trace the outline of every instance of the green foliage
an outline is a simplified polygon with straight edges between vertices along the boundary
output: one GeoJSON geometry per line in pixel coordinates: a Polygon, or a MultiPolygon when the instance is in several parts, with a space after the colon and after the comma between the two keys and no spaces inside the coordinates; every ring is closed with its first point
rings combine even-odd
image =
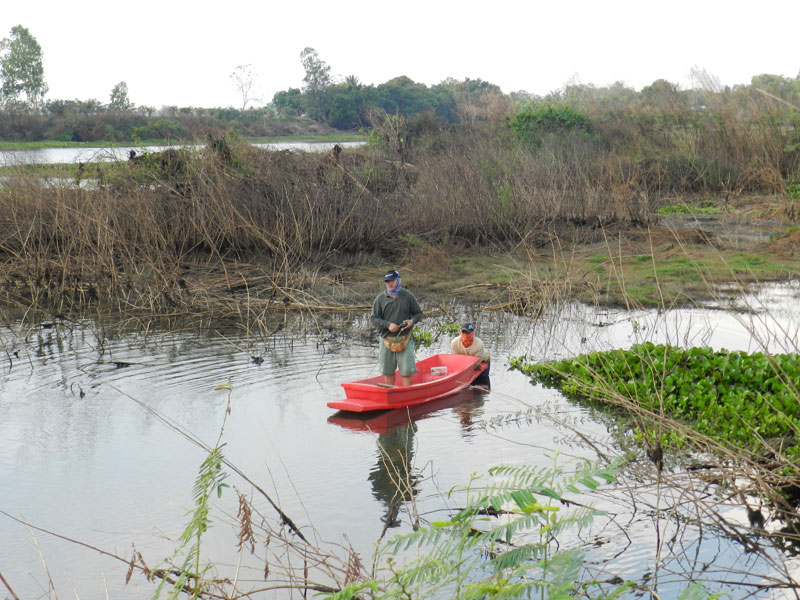
{"type": "MultiPolygon", "coordinates": [[[[527,375],[535,382],[558,389],[570,397],[617,404],[620,399],[626,399],[656,413],[663,410],[664,414],[689,424],[698,432],[743,448],[751,448],[761,438],[794,437],[800,429],[800,406],[796,384],[800,379],[800,357],[797,353],[775,354],[716,351],[709,348],[684,348],[646,343],[633,346],[630,350],[615,350],[586,354],[571,359],[538,364],[530,363],[523,357],[512,359],[511,368],[527,375]]],[[[789,448],[787,453],[795,453],[797,449],[789,448]]]]}
{"type": "Polygon", "coordinates": [[[458,322],[449,322],[439,326],[443,335],[456,336],[460,334],[461,326],[458,322]]]}
{"type": "Polygon", "coordinates": [[[177,122],[165,119],[160,119],[143,126],[134,127],[132,134],[135,139],[179,140],[187,139],[190,135],[188,131],[177,122]]]}
{"type": "MultiPolygon", "coordinates": [[[[563,494],[567,491],[575,493],[593,492],[602,484],[615,480],[613,469],[582,463],[571,474],[557,466],[549,469],[514,465],[503,465],[489,470],[490,480],[485,486],[478,486],[482,478],[474,475],[468,485],[452,490],[465,492],[465,507],[446,520],[435,522],[412,533],[395,537],[382,550],[394,555],[415,547],[418,558],[398,568],[391,555],[387,559],[389,573],[384,581],[370,588],[374,599],[449,597],[468,599],[542,597],[568,597],[587,585],[601,586],[599,582],[586,580],[583,551],[579,548],[565,548],[558,544],[557,536],[568,530],[586,527],[599,512],[589,507],[570,504],[563,494]]],[[[601,584],[604,589],[592,597],[615,597],[630,586],[601,584]]],[[[352,598],[351,586],[331,598],[352,598]]],[[[357,589],[363,589],[370,585],[361,583],[357,589]]]]}
{"type": "Polygon", "coordinates": [[[793,225],[788,227],[782,232],[775,232],[771,233],[769,237],[770,241],[774,241],[790,235],[800,230],[800,225],[793,225]]]}
{"type": "Polygon", "coordinates": [[[787,188],[787,193],[790,199],[800,202],[800,184],[788,184],[786,190],[787,188]]]}
{"type": "Polygon", "coordinates": [[[272,104],[277,110],[279,114],[290,116],[300,116],[304,111],[302,95],[301,91],[297,88],[291,88],[287,90],[277,92],[273,97],[272,104]]]}
{"type": "MultiPolygon", "coordinates": [[[[181,598],[185,589],[193,589],[193,598],[200,597],[202,590],[197,583],[192,584],[192,580],[199,582],[210,567],[200,567],[200,550],[202,537],[212,523],[209,515],[212,493],[221,496],[223,488],[228,487],[224,482],[228,475],[221,469],[225,459],[220,445],[210,451],[201,465],[193,489],[195,508],[188,513],[189,521],[179,539],[179,545],[173,555],[173,559],[183,552],[184,556],[182,563],[177,569],[177,577],[167,598],[174,599],[181,598]]],[[[163,580],[154,597],[158,598],[165,581],[163,580]]]]}
{"type": "Polygon", "coordinates": [[[416,347],[423,347],[427,348],[432,346],[435,340],[433,333],[429,331],[424,331],[416,328],[413,332],[413,336],[416,347]]]}
{"type": "Polygon", "coordinates": [[[408,117],[413,117],[420,114],[435,110],[433,98],[425,84],[417,83],[405,76],[397,77],[377,86],[375,90],[376,105],[390,114],[398,114],[408,117]]]}
{"type": "Polygon", "coordinates": [[[38,42],[24,26],[18,25],[11,29],[9,37],[0,41],[0,80],[2,84],[0,88],[0,100],[7,103],[23,102],[30,106],[39,107],[42,103],[48,87],[44,80],[42,49],[38,42]],[[21,94],[26,95],[23,101],[21,94]]]}
{"type": "Polygon", "coordinates": [[[421,347],[430,348],[436,341],[437,343],[443,334],[449,337],[458,335],[460,331],[460,324],[451,321],[450,323],[438,324],[433,331],[416,328],[413,331],[414,340],[417,347],[421,347]]]}
{"type": "Polygon", "coordinates": [[[574,131],[585,134],[591,134],[593,130],[591,123],[588,117],[574,108],[564,104],[564,106],[551,106],[540,108],[527,108],[517,113],[510,121],[509,125],[516,138],[527,143],[539,144],[543,136],[550,134],[560,134],[565,132],[574,131]]]}
{"type": "Polygon", "coordinates": [[[509,180],[510,178],[503,166],[493,161],[482,160],[479,165],[480,171],[487,184],[493,191],[496,195],[500,210],[504,217],[509,217],[511,213],[513,205],[513,191],[509,180]]]}
{"type": "Polygon", "coordinates": [[[338,593],[325,597],[329,600],[350,600],[356,598],[362,598],[361,592],[371,592],[373,596],[378,594],[379,590],[377,584],[373,582],[356,582],[345,586],[338,593]]]}
{"type": "Polygon", "coordinates": [[[719,598],[726,597],[722,594],[708,594],[700,583],[694,582],[688,587],[678,596],[678,600],[715,600],[719,598]]]}
{"type": "Polygon", "coordinates": [[[306,47],[300,54],[302,64],[305,71],[304,82],[308,91],[316,92],[320,91],[331,84],[330,67],[325,61],[321,60],[316,50],[310,47],[306,47]]]}
{"type": "Polygon", "coordinates": [[[642,428],[637,426],[633,431],[634,439],[641,443],[645,447],[655,447],[660,445],[663,448],[679,449],[685,447],[686,443],[686,438],[674,431],[657,431],[653,429],[642,428]]]}
{"type": "Polygon", "coordinates": [[[331,103],[328,115],[328,120],[331,126],[340,129],[355,129],[361,124],[361,120],[359,112],[359,104],[358,99],[354,94],[342,94],[335,95],[331,103]]]}
{"type": "Polygon", "coordinates": [[[505,182],[497,187],[496,191],[498,202],[501,208],[502,214],[506,217],[510,216],[512,208],[513,198],[513,193],[509,183],[505,182]]]}

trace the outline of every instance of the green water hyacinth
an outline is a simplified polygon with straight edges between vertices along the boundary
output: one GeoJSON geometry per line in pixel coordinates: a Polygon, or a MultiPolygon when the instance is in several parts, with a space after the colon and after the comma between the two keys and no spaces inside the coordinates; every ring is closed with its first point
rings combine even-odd
{"type": "MultiPolygon", "coordinates": [[[[643,343],[630,348],[584,354],[571,359],[535,364],[523,357],[513,358],[511,368],[525,373],[535,383],[558,389],[568,397],[618,405],[620,398],[628,399],[642,408],[687,423],[697,432],[742,448],[752,448],[759,439],[788,438],[795,439],[800,429],[800,404],[797,384],[800,380],[800,355],[794,353],[784,354],[750,353],[722,350],[716,351],[707,347],[686,349],[674,346],[643,343]]],[[[790,447],[789,454],[798,452],[790,447]]]]}

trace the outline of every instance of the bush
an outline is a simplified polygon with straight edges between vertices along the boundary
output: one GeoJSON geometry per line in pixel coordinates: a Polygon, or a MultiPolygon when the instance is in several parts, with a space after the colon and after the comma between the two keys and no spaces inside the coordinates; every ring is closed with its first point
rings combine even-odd
{"type": "Polygon", "coordinates": [[[516,114],[511,120],[509,124],[516,138],[529,143],[540,144],[542,136],[548,134],[556,134],[571,131],[575,131],[590,135],[593,131],[590,120],[586,115],[569,106],[554,107],[536,108],[538,109],[528,108],[516,114]]]}

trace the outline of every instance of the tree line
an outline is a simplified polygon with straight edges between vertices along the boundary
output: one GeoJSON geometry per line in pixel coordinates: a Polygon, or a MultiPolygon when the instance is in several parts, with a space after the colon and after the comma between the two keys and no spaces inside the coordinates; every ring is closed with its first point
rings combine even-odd
{"type": "Polygon", "coordinates": [[[490,103],[506,103],[518,109],[517,127],[532,109],[561,110],[565,105],[573,109],[572,119],[604,114],[606,119],[616,116],[627,119],[635,115],[640,127],[678,127],[708,111],[711,105],[739,106],[736,110],[748,111],[744,106],[753,94],[770,100],[788,126],[796,127],[800,112],[800,79],[767,74],[754,76],[749,85],[723,86],[707,73],[694,71],[695,88],[682,91],[677,85],[660,78],[638,92],[618,82],[609,86],[574,84],[542,97],[521,91],[505,95],[497,85],[480,79],[459,81],[449,78],[431,87],[402,75],[377,85],[364,85],[355,74],[336,82],[328,65],[313,47],[306,47],[299,55],[305,74],[300,87],[279,91],[266,103],[258,107],[252,97],[256,76],[250,64],[237,66],[230,77],[241,98],[241,108],[219,107],[136,106],[131,100],[127,83],[122,80],[111,89],[107,103],[94,99],[46,99],[48,88],[44,75],[42,50],[36,39],[23,25],[16,25],[0,43],[0,141],[34,141],[47,140],[85,142],[102,141],[175,140],[193,139],[232,131],[248,138],[337,131],[365,131],[392,114],[406,119],[423,118],[444,128],[478,118],[490,103]]]}

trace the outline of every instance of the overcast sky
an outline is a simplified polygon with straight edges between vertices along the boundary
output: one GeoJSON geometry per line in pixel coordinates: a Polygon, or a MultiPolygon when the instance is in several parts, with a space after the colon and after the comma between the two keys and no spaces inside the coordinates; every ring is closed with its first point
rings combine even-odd
{"type": "Polygon", "coordinates": [[[650,0],[548,0],[425,1],[339,0],[189,2],[181,0],[86,0],[78,3],[61,0],[4,0],[0,9],[0,37],[7,37],[12,27],[21,23],[38,40],[43,50],[48,99],[96,99],[107,104],[112,87],[123,79],[128,84],[130,100],[138,106],[239,106],[242,102],[230,75],[237,65],[252,64],[262,102],[270,101],[276,91],[302,86],[301,50],[312,46],[338,79],[354,74],[365,84],[379,84],[402,74],[430,86],[450,77],[480,79],[495,83],[506,92],[523,90],[542,95],[574,82],[604,86],[620,81],[636,89],[663,78],[686,88],[691,87],[690,71],[696,67],[717,78],[723,85],[748,84],[752,75],[766,73],[796,78],[800,69],[797,28],[800,18],[800,0],[762,0],[755,2],[704,0],[657,2],[650,0]]]}

